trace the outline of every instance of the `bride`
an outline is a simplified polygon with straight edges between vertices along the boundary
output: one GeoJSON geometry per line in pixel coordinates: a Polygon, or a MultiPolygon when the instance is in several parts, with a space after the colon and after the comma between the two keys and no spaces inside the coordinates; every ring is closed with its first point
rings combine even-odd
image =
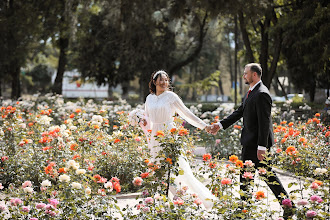
{"type": "MultiPolygon", "coordinates": [[[[207,130],[208,132],[211,127],[196,116],[187,108],[177,94],[169,90],[169,75],[164,71],[162,70],[155,72],[151,75],[151,79],[149,85],[150,94],[147,96],[145,104],[145,111],[146,119],[141,123],[151,129],[151,136],[148,145],[150,149],[152,158],[155,161],[159,151],[161,150],[160,144],[155,139],[156,132],[162,130],[169,130],[175,127],[173,120],[174,113],[177,113],[189,123],[198,128],[207,130]]],[[[184,156],[180,155],[178,163],[180,168],[184,171],[184,175],[179,175],[175,177],[175,185],[187,186],[189,190],[198,195],[206,209],[212,208],[213,204],[212,200],[216,199],[214,195],[199,181],[195,177],[193,174],[189,164],[184,156]]]]}

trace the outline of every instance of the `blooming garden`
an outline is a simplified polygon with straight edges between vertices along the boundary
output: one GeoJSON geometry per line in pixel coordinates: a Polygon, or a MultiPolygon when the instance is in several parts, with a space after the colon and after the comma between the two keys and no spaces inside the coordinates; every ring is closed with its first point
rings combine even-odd
{"type": "MultiPolygon", "coordinates": [[[[75,102],[66,102],[59,96],[50,96],[27,101],[3,101],[0,111],[0,173],[0,216],[4,219],[113,219],[117,218],[126,219],[235,219],[239,217],[243,219],[281,219],[282,213],[269,207],[268,193],[269,189],[262,186],[259,181],[252,181],[258,176],[259,180],[270,173],[264,169],[255,170],[252,161],[240,161],[238,156],[240,147],[239,138],[242,127],[240,122],[234,126],[213,136],[189,127],[179,117],[175,118],[178,127],[169,131],[157,131],[157,137],[164,147],[159,156],[159,164],[150,163],[146,139],[142,129],[129,123],[128,114],[133,108],[124,101],[116,103],[109,101],[97,102],[82,99],[75,102]],[[197,145],[205,145],[211,153],[203,155],[203,162],[199,165],[195,175],[206,180],[207,187],[218,197],[211,210],[206,210],[197,195],[184,186],[178,186],[173,196],[169,198],[169,187],[173,181],[173,174],[179,175],[182,171],[177,168],[177,156],[182,153],[189,159],[193,158],[193,148],[197,145]],[[135,206],[122,209],[117,205],[116,194],[141,191],[140,199],[135,206]],[[251,193],[249,202],[242,204],[239,197],[239,172],[243,172],[245,178],[251,180],[251,193]]],[[[318,113],[306,120],[282,120],[274,112],[274,131],[276,143],[267,157],[278,168],[296,176],[299,181],[292,182],[287,187],[296,187],[290,193],[290,198],[286,198],[282,204],[285,209],[294,209],[295,219],[330,219],[330,197],[329,192],[330,180],[330,145],[330,127],[321,124],[318,113]]],[[[190,109],[210,124],[230,112],[221,106],[213,112],[200,112],[197,106],[190,109]]]]}

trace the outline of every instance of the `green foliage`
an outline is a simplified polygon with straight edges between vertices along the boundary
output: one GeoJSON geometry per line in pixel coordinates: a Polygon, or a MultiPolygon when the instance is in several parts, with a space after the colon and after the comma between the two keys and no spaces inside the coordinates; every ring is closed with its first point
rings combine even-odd
{"type": "Polygon", "coordinates": [[[47,66],[43,65],[40,64],[33,68],[31,72],[26,73],[26,75],[31,77],[32,79],[32,83],[34,84],[29,84],[27,85],[28,93],[33,94],[38,92],[45,93],[50,90],[51,84],[51,74],[49,71],[47,66]]]}
{"type": "Polygon", "coordinates": [[[213,87],[218,87],[218,80],[220,76],[220,71],[215,71],[215,72],[211,74],[207,77],[201,80],[196,81],[190,84],[180,85],[179,87],[184,89],[187,88],[192,88],[196,89],[198,94],[204,94],[213,87]]]}

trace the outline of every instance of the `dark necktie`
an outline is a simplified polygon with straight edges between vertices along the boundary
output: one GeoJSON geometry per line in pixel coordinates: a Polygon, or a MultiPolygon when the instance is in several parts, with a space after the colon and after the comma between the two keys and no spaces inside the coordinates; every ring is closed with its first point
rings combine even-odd
{"type": "Polygon", "coordinates": [[[247,94],[246,98],[248,98],[249,95],[251,91],[250,89],[247,94]]]}

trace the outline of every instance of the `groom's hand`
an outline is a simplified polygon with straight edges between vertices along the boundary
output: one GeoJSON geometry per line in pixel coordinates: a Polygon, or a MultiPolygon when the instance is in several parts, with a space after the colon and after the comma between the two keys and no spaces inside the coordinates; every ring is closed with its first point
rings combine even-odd
{"type": "Polygon", "coordinates": [[[261,162],[265,157],[266,151],[264,150],[258,150],[257,153],[257,157],[261,162]]]}

